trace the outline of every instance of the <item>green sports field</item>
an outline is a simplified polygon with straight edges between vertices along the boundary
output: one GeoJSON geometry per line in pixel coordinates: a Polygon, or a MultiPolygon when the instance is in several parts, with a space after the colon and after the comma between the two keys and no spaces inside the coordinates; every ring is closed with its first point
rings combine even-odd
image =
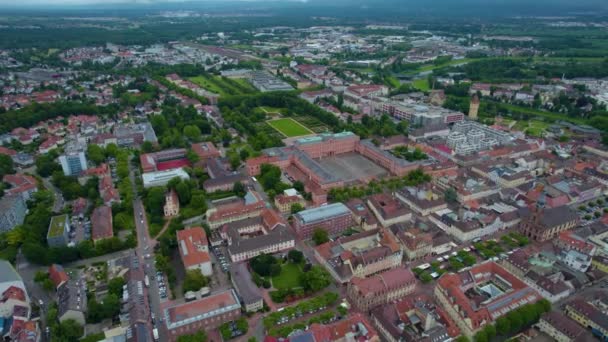
{"type": "Polygon", "coordinates": [[[269,125],[287,137],[294,137],[306,135],[313,134],[313,132],[303,125],[296,121],[292,119],[288,118],[279,119],[268,121],[267,122],[269,125]]]}

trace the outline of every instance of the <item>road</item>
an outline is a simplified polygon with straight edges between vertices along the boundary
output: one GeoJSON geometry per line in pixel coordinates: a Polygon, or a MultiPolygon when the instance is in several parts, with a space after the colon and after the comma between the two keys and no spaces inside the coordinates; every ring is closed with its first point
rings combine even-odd
{"type": "MultiPolygon", "coordinates": [[[[138,195],[133,202],[133,208],[137,238],[137,244],[136,251],[141,265],[143,265],[145,274],[149,276],[150,284],[148,291],[148,298],[150,310],[155,316],[159,334],[159,341],[168,341],[167,330],[161,327],[162,323],[161,301],[156,274],[157,271],[155,265],[153,252],[156,241],[151,239],[149,235],[149,229],[144,206],[141,199],[138,195]]],[[[137,194],[135,175],[132,165],[129,162],[130,172],[130,179],[133,189],[133,193],[137,194]]]]}
{"type": "Polygon", "coordinates": [[[60,212],[63,208],[65,204],[65,201],[61,192],[52,184],[48,178],[43,178],[42,180],[44,185],[47,189],[52,191],[54,195],[54,202],[53,209],[52,211],[56,213],[60,212]]]}

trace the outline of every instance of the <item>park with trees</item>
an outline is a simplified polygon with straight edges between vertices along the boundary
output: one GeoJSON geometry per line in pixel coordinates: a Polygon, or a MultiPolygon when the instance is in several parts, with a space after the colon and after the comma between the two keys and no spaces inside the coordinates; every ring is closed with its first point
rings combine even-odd
{"type": "Polygon", "coordinates": [[[270,295],[273,301],[277,303],[288,302],[298,299],[319,291],[325,288],[331,284],[332,279],[328,272],[320,266],[307,264],[302,252],[296,250],[292,250],[286,254],[286,258],[278,258],[274,256],[266,254],[262,254],[250,260],[249,264],[252,270],[252,278],[258,287],[271,288],[270,295]]]}

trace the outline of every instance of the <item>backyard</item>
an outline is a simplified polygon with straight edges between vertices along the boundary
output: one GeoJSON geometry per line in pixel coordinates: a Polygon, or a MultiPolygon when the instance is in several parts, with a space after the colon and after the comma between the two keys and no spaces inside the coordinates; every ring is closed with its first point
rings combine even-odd
{"type": "Polygon", "coordinates": [[[286,263],[281,266],[281,270],[280,274],[272,277],[272,284],[274,288],[279,289],[288,289],[297,288],[301,286],[300,282],[300,278],[302,274],[302,265],[290,263],[286,263]]]}

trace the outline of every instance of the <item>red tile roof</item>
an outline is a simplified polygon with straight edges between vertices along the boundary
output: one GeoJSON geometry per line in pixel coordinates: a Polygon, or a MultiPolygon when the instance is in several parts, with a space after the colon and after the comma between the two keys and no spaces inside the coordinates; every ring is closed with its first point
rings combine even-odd
{"type": "Polygon", "coordinates": [[[588,243],[584,240],[576,235],[571,231],[564,231],[559,234],[558,240],[558,244],[568,249],[573,249],[585,253],[590,254],[595,248],[593,244],[588,243]]]}
{"type": "Polygon", "coordinates": [[[220,157],[220,153],[212,142],[202,142],[204,143],[200,143],[192,144],[192,149],[202,160],[210,158],[220,157]]]}
{"type": "Polygon", "coordinates": [[[416,281],[414,274],[408,269],[399,267],[375,275],[367,278],[353,278],[351,282],[357,289],[359,294],[364,297],[370,296],[374,296],[379,293],[396,289],[412,283],[416,281]]]}
{"type": "Polygon", "coordinates": [[[329,342],[339,340],[344,338],[348,335],[351,335],[353,339],[347,339],[353,341],[370,341],[379,338],[376,330],[367,319],[367,318],[360,313],[355,313],[347,318],[332,324],[326,325],[317,324],[317,323],[311,325],[310,331],[313,335],[316,342],[329,342]],[[366,330],[359,329],[359,324],[364,326],[366,330]],[[364,330],[367,334],[363,335],[364,330]]]}
{"type": "Polygon", "coordinates": [[[26,294],[24,290],[18,287],[14,286],[9,286],[2,294],[2,302],[4,302],[10,299],[18,300],[21,301],[25,301],[26,299],[26,294]]]}
{"type": "Polygon", "coordinates": [[[235,205],[231,205],[218,208],[218,210],[209,215],[208,221],[212,222],[221,220],[227,218],[232,217],[236,217],[257,211],[265,208],[265,204],[262,200],[254,203],[246,205],[242,203],[235,205]]]}
{"type": "Polygon", "coordinates": [[[204,250],[208,247],[208,242],[205,230],[199,226],[187,229],[177,231],[177,238],[180,254],[183,264],[186,269],[203,263],[207,263],[211,261],[209,253],[204,250]]]}
{"type": "Polygon", "coordinates": [[[84,171],[84,175],[91,176],[95,175],[96,176],[100,177],[108,174],[109,173],[109,169],[107,165],[108,164],[103,163],[102,164],[95,168],[91,168],[84,171]]]}
{"type": "Polygon", "coordinates": [[[11,157],[16,155],[17,153],[16,151],[5,147],[0,146],[0,154],[2,154],[6,155],[11,156],[11,157]]]}
{"type": "Polygon", "coordinates": [[[54,264],[49,267],[49,277],[57,289],[57,287],[58,287],[69,280],[69,278],[67,274],[61,265],[55,264],[54,264]]]}
{"type": "Polygon", "coordinates": [[[234,296],[232,291],[225,291],[194,301],[185,303],[168,309],[169,317],[170,322],[174,322],[183,321],[194,318],[203,314],[233,305],[241,305],[234,296]]]}
{"type": "Polygon", "coordinates": [[[281,224],[286,225],[286,223],[284,219],[274,210],[270,209],[265,209],[261,214],[262,219],[264,223],[265,227],[267,227],[271,230],[272,230],[277,227],[276,226],[281,224]]]}
{"type": "Polygon", "coordinates": [[[92,239],[94,242],[103,239],[110,238],[114,236],[113,232],[112,213],[111,208],[107,206],[100,206],[102,207],[95,208],[91,216],[92,230],[92,239]]]}
{"type": "Polygon", "coordinates": [[[22,174],[15,174],[13,175],[6,175],[3,177],[3,181],[10,184],[13,187],[10,189],[6,192],[11,195],[21,193],[32,190],[37,188],[37,182],[35,178],[31,176],[22,174]]]}
{"type": "Polygon", "coordinates": [[[494,262],[487,262],[473,267],[467,271],[463,271],[457,274],[451,273],[443,275],[439,280],[437,285],[447,298],[451,298],[453,305],[457,305],[464,314],[470,319],[474,329],[478,328],[493,321],[493,315],[497,315],[502,316],[520,305],[514,305],[523,301],[534,302],[542,298],[538,293],[512,274],[494,262]],[[483,303],[477,302],[479,298],[470,298],[465,292],[474,284],[480,284],[493,279],[498,279],[501,283],[506,281],[511,286],[509,291],[490,299],[486,299],[483,303]]]}

